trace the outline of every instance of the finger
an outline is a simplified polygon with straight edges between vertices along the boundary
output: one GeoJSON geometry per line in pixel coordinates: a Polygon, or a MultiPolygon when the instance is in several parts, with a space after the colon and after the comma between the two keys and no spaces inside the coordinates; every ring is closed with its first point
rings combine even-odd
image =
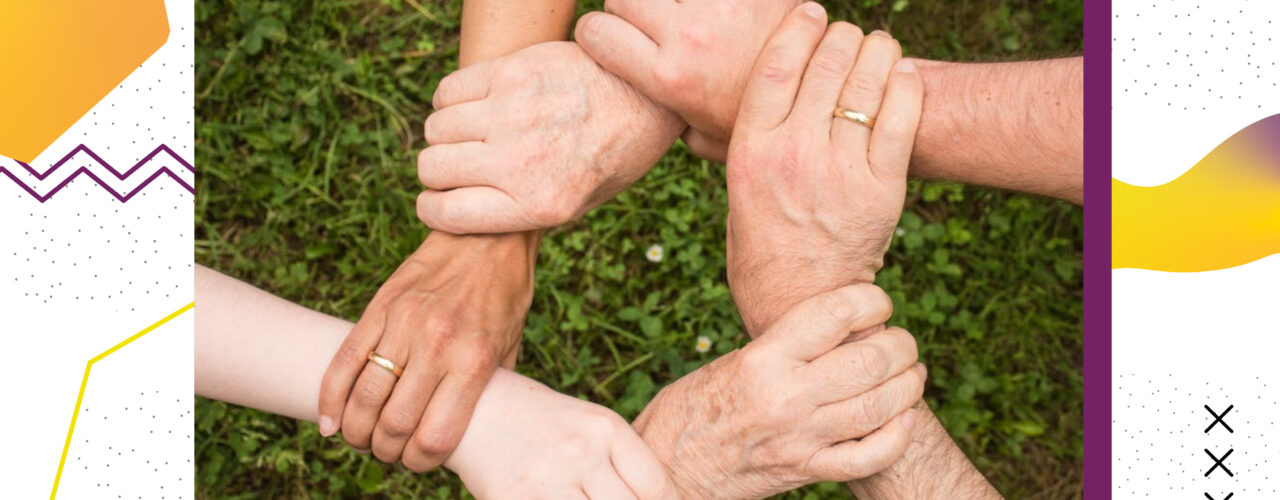
{"type": "Polygon", "coordinates": [[[336,433],[341,427],[342,419],[349,396],[357,378],[367,363],[367,354],[379,343],[384,327],[385,315],[381,308],[370,307],[348,335],[329,364],[323,377],[320,391],[318,421],[321,434],[327,437],[336,433]]]}
{"type": "Polygon", "coordinates": [[[603,469],[584,479],[583,490],[591,500],[638,500],[637,496],[631,491],[611,466],[606,465],[603,469]]]}
{"type": "Polygon", "coordinates": [[[795,108],[791,115],[792,119],[798,119],[820,126],[825,130],[829,126],[833,111],[837,105],[842,89],[857,58],[863,35],[860,28],[845,22],[836,22],[828,27],[825,35],[807,66],[797,97],[795,108]]]}
{"type": "Polygon", "coordinates": [[[648,37],[654,40],[662,39],[660,35],[671,19],[675,19],[679,14],[677,10],[678,2],[667,0],[656,1],[646,0],[606,0],[604,7],[605,12],[614,16],[633,26],[648,37]]]}
{"type": "MultiPolygon", "coordinates": [[[[901,50],[898,42],[885,32],[877,30],[864,38],[855,64],[846,81],[838,102],[840,107],[872,117],[878,118],[887,80],[894,65],[901,57],[901,50]]],[[[846,149],[865,154],[871,128],[844,118],[836,118],[832,126],[831,135],[832,141],[846,149]]]]}
{"type": "Polygon", "coordinates": [[[825,10],[818,3],[806,2],[795,9],[789,14],[764,46],[747,83],[739,112],[738,123],[752,130],[772,130],[782,123],[791,111],[804,69],[824,33],[826,22],[825,10]]]}
{"type": "MultiPolygon", "coordinates": [[[[641,93],[651,96],[662,96],[654,91],[654,80],[659,51],[657,44],[636,26],[620,17],[605,12],[592,12],[580,17],[575,29],[575,39],[583,50],[604,69],[637,88],[641,93]]],[[[639,17],[647,17],[647,13],[639,17]]],[[[649,2],[655,4],[661,2],[649,2]]]]}
{"type": "Polygon", "coordinates": [[[835,347],[853,331],[859,330],[887,321],[892,312],[892,301],[880,288],[870,284],[856,284],[827,292],[808,299],[788,310],[766,333],[747,347],[757,344],[766,349],[778,349],[785,355],[795,359],[807,361],[813,360],[835,347]]]}
{"type": "Polygon", "coordinates": [[[478,186],[444,191],[425,190],[417,197],[417,213],[420,220],[430,228],[456,234],[495,233],[518,232],[545,228],[531,222],[520,216],[520,210],[514,199],[499,189],[487,186],[478,186]]]}
{"type": "Polygon", "coordinates": [[[432,107],[438,110],[465,102],[483,99],[488,95],[495,65],[500,63],[492,61],[486,61],[460,69],[444,77],[439,83],[432,99],[432,107]]]}
{"type": "Polygon", "coordinates": [[[918,359],[918,349],[914,336],[900,328],[889,328],[861,340],[843,344],[800,368],[802,379],[808,382],[816,405],[823,405],[847,399],[868,391],[915,364],[918,359]]]}
{"type": "MultiPolygon", "coordinates": [[[[373,431],[383,407],[397,382],[397,377],[386,369],[372,362],[367,362],[353,388],[342,418],[342,432],[344,440],[353,447],[363,450],[371,448],[373,431]]],[[[374,352],[399,366],[403,367],[408,357],[404,344],[388,337],[378,344],[374,352]]]]}
{"type": "Polygon", "coordinates": [[[488,381],[491,370],[487,373],[464,374],[459,372],[450,372],[446,374],[432,394],[424,415],[404,453],[404,465],[418,467],[429,465],[426,469],[434,468],[444,462],[457,446],[469,423],[477,401],[488,381]]]}
{"type": "Polygon", "coordinates": [[[484,141],[488,136],[490,129],[492,110],[488,100],[462,102],[456,105],[441,108],[431,114],[424,123],[424,138],[429,145],[436,145],[469,141],[484,141]]]}
{"type": "Polygon", "coordinates": [[[917,364],[870,390],[856,397],[819,407],[813,415],[814,431],[831,443],[860,438],[881,427],[895,416],[912,407],[922,398],[925,376],[923,365],[917,364]]]}
{"type": "Polygon", "coordinates": [[[441,376],[439,370],[433,369],[434,363],[421,361],[417,358],[410,361],[402,376],[395,386],[375,425],[372,438],[372,452],[380,460],[390,463],[399,461],[408,442],[417,428],[429,400],[441,376]]]}
{"type": "Polygon", "coordinates": [[[418,177],[423,185],[435,190],[448,190],[466,187],[491,185],[501,173],[500,165],[496,165],[494,148],[483,142],[470,141],[460,143],[435,145],[422,150],[418,156],[418,177]]]}
{"type": "Polygon", "coordinates": [[[664,468],[652,451],[638,435],[631,435],[626,438],[615,441],[611,453],[611,463],[619,476],[636,498],[644,500],[658,500],[679,499],[679,494],[664,468]]]}
{"type": "Polygon", "coordinates": [[[843,442],[820,450],[809,460],[809,471],[817,481],[849,481],[867,477],[885,469],[902,457],[911,441],[911,427],[914,425],[916,410],[912,409],[904,413],[860,440],[843,442]]]}
{"type": "Polygon", "coordinates": [[[688,148],[698,156],[706,160],[722,163],[725,163],[727,156],[728,141],[714,137],[689,127],[682,137],[688,148]]]}
{"type": "Polygon", "coordinates": [[[901,184],[906,178],[912,150],[922,113],[924,89],[923,81],[913,61],[905,59],[897,63],[889,77],[883,103],[880,107],[879,118],[871,134],[868,158],[873,173],[883,182],[892,181],[901,184]]]}

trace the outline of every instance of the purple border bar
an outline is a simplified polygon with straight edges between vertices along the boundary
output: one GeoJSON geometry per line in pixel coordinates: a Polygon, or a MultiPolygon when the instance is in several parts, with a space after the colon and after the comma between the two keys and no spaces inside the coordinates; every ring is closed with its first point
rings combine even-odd
{"type": "Polygon", "coordinates": [[[1084,209],[1084,375],[1084,426],[1085,432],[1084,499],[1111,499],[1111,348],[1111,114],[1112,105],[1111,82],[1111,0],[1093,0],[1087,2],[1084,12],[1085,54],[1085,140],[1084,199],[1088,202],[1084,209]]]}

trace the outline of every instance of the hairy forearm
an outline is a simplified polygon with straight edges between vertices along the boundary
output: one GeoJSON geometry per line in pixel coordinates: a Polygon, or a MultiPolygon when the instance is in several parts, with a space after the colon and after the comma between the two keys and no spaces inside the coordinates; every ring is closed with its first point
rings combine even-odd
{"type": "Polygon", "coordinates": [[[1080,204],[1083,196],[1083,57],[1006,63],[955,63],[917,60],[926,88],[923,115],[917,135],[910,173],[916,177],[942,179],[1051,196],[1080,204]]]}
{"type": "Polygon", "coordinates": [[[913,431],[912,442],[903,458],[886,470],[862,480],[848,483],[851,489],[859,499],[889,500],[931,498],[995,499],[1003,498],[971,463],[950,437],[946,430],[922,400],[917,406],[917,418],[913,431]]]}

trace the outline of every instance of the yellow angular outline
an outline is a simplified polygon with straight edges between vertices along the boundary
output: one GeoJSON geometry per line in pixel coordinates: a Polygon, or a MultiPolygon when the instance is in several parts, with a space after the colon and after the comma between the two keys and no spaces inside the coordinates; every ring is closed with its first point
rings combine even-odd
{"type": "Polygon", "coordinates": [[[93,364],[111,354],[194,307],[194,302],[188,304],[119,343],[88,361],[79,391],[68,432],[55,478],[51,494],[51,500],[55,498],[65,464],[83,398],[93,364]]]}

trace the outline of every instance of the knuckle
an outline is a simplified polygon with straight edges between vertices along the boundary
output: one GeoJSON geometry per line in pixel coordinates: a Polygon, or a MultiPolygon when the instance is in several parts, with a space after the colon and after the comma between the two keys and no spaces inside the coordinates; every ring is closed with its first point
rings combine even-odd
{"type": "Polygon", "coordinates": [[[775,83],[784,83],[797,77],[799,72],[795,62],[795,58],[786,47],[769,47],[762,56],[759,71],[760,77],[767,81],[775,83]]]}
{"type": "Polygon", "coordinates": [[[817,297],[816,301],[819,311],[828,319],[842,322],[852,316],[853,310],[845,293],[827,293],[817,297]]]}
{"type": "MultiPolygon", "coordinates": [[[[418,178],[421,184],[428,187],[431,183],[432,166],[431,161],[432,153],[429,148],[419,151],[417,158],[417,168],[418,178]]],[[[428,137],[429,144],[432,140],[428,137]]]]}
{"type": "Polygon", "coordinates": [[[374,383],[367,380],[358,382],[352,393],[352,404],[358,408],[365,409],[374,409],[379,407],[384,403],[385,393],[381,387],[374,383]]]}
{"type": "Polygon", "coordinates": [[[661,87],[667,91],[677,91],[685,89],[689,86],[690,77],[684,67],[676,64],[668,63],[661,63],[654,66],[652,79],[661,87]]]}
{"type": "Polygon", "coordinates": [[[904,329],[897,327],[893,327],[888,330],[892,335],[897,335],[902,337],[902,341],[907,348],[905,351],[905,355],[910,359],[908,364],[916,362],[918,359],[919,349],[917,341],[914,336],[904,329]]]}
{"type": "Polygon", "coordinates": [[[354,344],[348,343],[343,343],[336,355],[338,362],[345,365],[354,365],[363,364],[366,360],[367,353],[357,348],[354,344]]]}
{"type": "Polygon", "coordinates": [[[703,50],[715,46],[715,35],[711,28],[711,24],[697,23],[692,23],[684,25],[679,34],[681,40],[688,49],[693,50],[703,50]]]}
{"type": "Polygon", "coordinates": [[[442,315],[433,317],[422,326],[424,335],[430,340],[429,345],[442,346],[442,344],[457,338],[462,327],[460,320],[452,315],[442,315]]]}
{"type": "Polygon", "coordinates": [[[462,357],[461,362],[461,369],[463,373],[475,376],[484,376],[492,372],[496,367],[498,363],[498,356],[486,345],[480,344],[468,349],[467,355],[462,357]]]}
{"type": "Polygon", "coordinates": [[[830,78],[843,77],[848,73],[850,57],[846,51],[832,48],[818,52],[809,62],[810,68],[819,76],[830,78]]]}
{"type": "Polygon", "coordinates": [[[378,426],[387,434],[392,437],[401,438],[407,437],[413,433],[418,423],[418,416],[402,408],[385,408],[379,417],[378,426]]]}
{"type": "Polygon", "coordinates": [[[436,468],[444,460],[434,460],[428,457],[418,456],[411,456],[411,454],[405,454],[403,461],[404,466],[415,473],[424,473],[436,468]]]}
{"type": "Polygon", "coordinates": [[[451,453],[454,445],[452,433],[445,429],[437,428],[430,428],[421,431],[414,435],[414,442],[423,452],[432,457],[441,457],[446,456],[451,453]]]}
{"type": "Polygon", "coordinates": [[[455,74],[451,73],[440,80],[432,97],[432,106],[436,109],[440,109],[444,104],[448,103],[448,100],[454,91],[458,79],[455,74]]]}
{"type": "Polygon", "coordinates": [[[863,344],[857,348],[854,352],[853,360],[855,364],[854,368],[866,381],[881,381],[889,374],[890,364],[884,351],[880,346],[873,344],[863,344]]]}
{"type": "Polygon", "coordinates": [[[861,423],[863,428],[867,429],[867,433],[873,430],[876,424],[887,419],[890,405],[892,401],[889,397],[871,397],[863,396],[855,414],[855,421],[861,423]]]}
{"type": "Polygon", "coordinates": [[[560,225],[568,222],[572,220],[578,208],[578,204],[569,196],[561,194],[549,196],[534,210],[534,218],[537,223],[546,227],[551,227],[560,225]]]}
{"type": "Polygon", "coordinates": [[[394,449],[382,448],[375,447],[372,451],[374,457],[383,462],[390,463],[394,463],[400,459],[400,455],[398,455],[394,449]]]}
{"type": "Polygon", "coordinates": [[[855,72],[849,78],[845,86],[845,94],[860,97],[879,97],[881,90],[885,83],[884,81],[877,79],[870,75],[855,72]]]}

